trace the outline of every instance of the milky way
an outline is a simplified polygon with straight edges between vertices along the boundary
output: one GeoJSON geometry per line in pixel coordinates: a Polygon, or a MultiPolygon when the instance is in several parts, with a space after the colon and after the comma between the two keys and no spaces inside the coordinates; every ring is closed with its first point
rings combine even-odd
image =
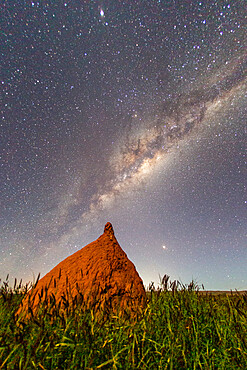
{"type": "Polygon", "coordinates": [[[165,158],[173,148],[179,148],[180,142],[187,139],[203,123],[208,111],[217,110],[217,106],[219,102],[223,103],[231,100],[232,96],[236,93],[236,89],[244,89],[246,86],[246,58],[242,56],[234,61],[227,70],[225,76],[217,76],[218,80],[211,86],[201,87],[201,89],[193,90],[188,94],[176,96],[170,95],[168,99],[162,105],[160,111],[153,119],[149,118],[148,122],[138,131],[138,127],[132,135],[126,134],[124,141],[120,146],[119,153],[114,153],[115,155],[111,164],[111,181],[105,185],[107,192],[102,194],[94,195],[93,210],[106,206],[108,201],[126,191],[129,186],[133,186],[141,180],[146,175],[151,175],[153,166],[159,161],[165,158]]]}
{"type": "Polygon", "coordinates": [[[246,83],[245,22],[244,1],[219,2],[149,1],[118,2],[109,0],[98,2],[79,1],[67,2],[4,2],[1,8],[1,94],[3,101],[1,108],[1,211],[0,280],[7,276],[28,279],[47,272],[64,258],[99,237],[107,220],[112,223],[121,246],[135,264],[146,285],[152,280],[156,282],[163,273],[187,283],[193,278],[210,289],[244,289],[247,283],[245,274],[246,242],[246,105],[245,101],[246,83]]]}

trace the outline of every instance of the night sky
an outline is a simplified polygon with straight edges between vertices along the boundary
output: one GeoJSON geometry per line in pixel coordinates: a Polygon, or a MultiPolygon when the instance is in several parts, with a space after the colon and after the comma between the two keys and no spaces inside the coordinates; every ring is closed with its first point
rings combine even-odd
{"type": "Polygon", "coordinates": [[[112,222],[118,242],[135,265],[146,286],[152,281],[159,283],[159,275],[167,274],[187,284],[193,279],[207,289],[246,289],[247,283],[246,263],[247,259],[246,130],[246,1],[160,1],[156,0],[48,1],[2,1],[0,2],[1,54],[1,212],[0,277],[4,281],[8,272],[10,277],[32,281],[40,271],[41,277],[66,257],[102,235],[106,221],[112,222]]]}

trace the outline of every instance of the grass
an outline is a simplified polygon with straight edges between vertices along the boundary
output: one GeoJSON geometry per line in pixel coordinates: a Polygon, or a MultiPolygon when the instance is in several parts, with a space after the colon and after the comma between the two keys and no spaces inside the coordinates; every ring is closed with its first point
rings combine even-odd
{"type": "Polygon", "coordinates": [[[187,286],[176,283],[168,284],[168,280],[163,278],[163,283],[158,291],[152,284],[147,294],[148,302],[147,307],[141,310],[138,318],[132,318],[121,312],[117,315],[103,312],[95,314],[94,310],[85,309],[83,305],[73,304],[63,310],[56,306],[56,302],[52,300],[52,309],[45,302],[41,307],[37,315],[29,315],[29,319],[17,318],[15,313],[30,286],[15,285],[13,289],[9,288],[7,280],[0,289],[0,369],[157,369],[247,369],[247,295],[238,293],[226,295],[201,294],[197,286],[193,282],[187,286]]]}

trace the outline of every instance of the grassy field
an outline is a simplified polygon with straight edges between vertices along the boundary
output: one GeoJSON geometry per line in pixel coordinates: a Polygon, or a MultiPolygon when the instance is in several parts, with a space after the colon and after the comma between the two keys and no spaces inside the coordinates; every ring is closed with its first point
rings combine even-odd
{"type": "Polygon", "coordinates": [[[179,289],[170,289],[167,284],[158,291],[152,287],[151,292],[147,293],[148,301],[147,307],[140,311],[138,318],[132,319],[123,313],[114,316],[102,312],[97,315],[91,310],[82,310],[82,306],[71,305],[61,312],[56,306],[56,301],[52,302],[52,315],[48,305],[44,304],[38,315],[32,316],[26,321],[15,316],[15,312],[26,293],[24,288],[16,285],[14,289],[10,289],[6,281],[0,289],[0,369],[156,369],[247,369],[247,294],[241,294],[202,294],[193,284],[186,287],[181,285],[179,289]]]}

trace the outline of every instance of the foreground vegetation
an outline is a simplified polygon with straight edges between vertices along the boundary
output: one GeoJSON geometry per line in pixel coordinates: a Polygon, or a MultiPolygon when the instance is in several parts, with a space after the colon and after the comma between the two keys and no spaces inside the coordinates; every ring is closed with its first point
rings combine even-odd
{"type": "Polygon", "coordinates": [[[184,286],[168,285],[167,280],[163,280],[162,289],[156,290],[152,285],[149,290],[147,307],[139,312],[139,317],[134,319],[123,313],[116,315],[110,315],[103,312],[97,315],[91,310],[85,310],[82,314],[82,308],[76,304],[68,306],[64,311],[59,310],[54,299],[52,305],[52,315],[48,305],[43,305],[38,315],[32,316],[30,311],[29,320],[24,320],[15,316],[15,312],[30,287],[16,286],[11,290],[5,281],[0,289],[0,369],[160,369],[247,369],[247,294],[239,294],[221,295],[201,294],[195,285],[184,286]]]}

